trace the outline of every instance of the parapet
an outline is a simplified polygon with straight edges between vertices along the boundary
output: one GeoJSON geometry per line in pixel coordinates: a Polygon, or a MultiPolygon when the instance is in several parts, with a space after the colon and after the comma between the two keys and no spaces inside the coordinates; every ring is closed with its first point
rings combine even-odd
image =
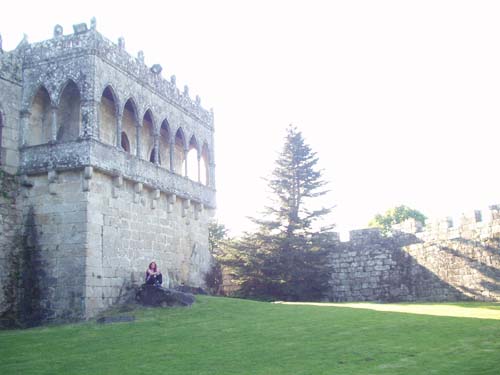
{"type": "Polygon", "coordinates": [[[350,242],[359,244],[364,243],[370,243],[378,241],[382,238],[382,231],[378,228],[365,228],[363,229],[359,229],[350,231],[350,242]]]}
{"type": "Polygon", "coordinates": [[[500,205],[491,205],[485,214],[480,210],[473,210],[462,213],[456,224],[451,217],[438,218],[427,220],[425,226],[414,219],[409,219],[402,223],[393,226],[393,231],[414,234],[422,240],[442,240],[460,238],[471,238],[478,235],[484,237],[490,235],[492,230],[500,231],[500,227],[495,230],[495,222],[500,220],[500,205]]]}
{"type": "MultiPolygon", "coordinates": [[[[458,238],[470,239],[479,237],[486,238],[495,233],[500,233],[500,204],[490,205],[488,211],[483,213],[481,210],[474,210],[463,213],[459,218],[458,225],[453,221],[452,217],[439,218],[427,220],[425,224],[411,218],[401,223],[392,226],[392,232],[389,236],[401,241],[415,240],[419,241],[450,240],[458,238]]],[[[376,243],[385,237],[380,228],[364,228],[350,231],[348,243],[359,245],[370,243],[376,243]]]]}
{"type": "Polygon", "coordinates": [[[209,128],[213,128],[213,111],[204,109],[201,105],[201,100],[198,96],[193,100],[189,95],[189,89],[185,88],[182,92],[177,88],[175,76],[167,80],[162,77],[162,67],[158,64],[154,64],[149,68],[144,62],[144,54],[141,50],[136,57],[131,56],[125,49],[125,40],[121,37],[116,44],[106,38],[96,30],[96,22],[93,18],[89,29],[85,23],[74,25],[72,34],[63,35],[63,28],[57,24],[54,29],[53,38],[45,41],[29,44],[26,37],[12,53],[22,56],[24,65],[28,67],[46,63],[51,60],[86,55],[95,55],[141,82],[158,95],[168,101],[180,107],[209,128]]]}

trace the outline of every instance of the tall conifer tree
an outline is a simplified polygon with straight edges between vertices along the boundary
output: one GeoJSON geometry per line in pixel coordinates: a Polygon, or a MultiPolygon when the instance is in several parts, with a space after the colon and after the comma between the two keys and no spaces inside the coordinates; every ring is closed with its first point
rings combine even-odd
{"type": "Polygon", "coordinates": [[[321,230],[313,230],[314,222],[330,212],[330,208],[311,209],[310,201],[327,193],[324,188],[327,183],[321,179],[321,171],[317,169],[318,157],[305,142],[301,132],[291,125],[287,130],[284,146],[276,162],[276,166],[268,181],[271,192],[271,204],[265,208],[263,219],[253,219],[259,226],[258,232],[247,234],[235,245],[238,254],[235,254],[237,261],[233,262],[237,267],[240,278],[242,294],[253,297],[290,300],[312,300],[321,298],[328,280],[329,274],[325,261],[325,253],[321,245],[325,238],[321,230]]]}

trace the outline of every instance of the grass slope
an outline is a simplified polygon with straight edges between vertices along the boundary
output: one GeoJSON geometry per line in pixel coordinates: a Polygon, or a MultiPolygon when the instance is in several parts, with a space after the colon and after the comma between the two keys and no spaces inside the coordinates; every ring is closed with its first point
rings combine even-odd
{"type": "MultiPolygon", "coordinates": [[[[0,331],[0,374],[183,374],[284,374],[288,375],[315,374],[498,374],[500,370],[500,320],[434,316],[343,307],[272,304],[241,300],[198,296],[198,302],[190,309],[142,309],[134,311],[136,322],[105,325],[90,323],[47,327],[26,330],[0,331]]],[[[468,304],[466,308],[485,309],[499,309],[496,304],[468,304]]]]}

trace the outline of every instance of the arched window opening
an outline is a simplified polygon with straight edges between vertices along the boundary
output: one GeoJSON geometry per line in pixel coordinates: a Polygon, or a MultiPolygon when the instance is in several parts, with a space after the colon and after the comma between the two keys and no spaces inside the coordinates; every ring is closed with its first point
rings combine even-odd
{"type": "Polygon", "coordinates": [[[176,133],[174,148],[174,172],[181,175],[184,175],[185,165],[185,155],[184,150],[185,146],[183,130],[180,127],[176,133]]]}
{"type": "Polygon", "coordinates": [[[79,135],[81,118],[80,109],[80,93],[78,88],[73,81],[69,81],[62,92],[57,114],[57,141],[65,142],[77,139],[79,135]]]}
{"type": "Polygon", "coordinates": [[[116,141],[117,117],[117,101],[116,96],[109,85],[103,92],[101,99],[100,108],[100,123],[99,134],[100,140],[104,143],[112,145],[116,145],[116,141]]]}
{"type": "MultiPolygon", "coordinates": [[[[144,114],[140,136],[142,154],[144,159],[147,159],[150,155],[146,151],[154,149],[154,135],[153,118],[151,110],[147,110],[145,114],[144,114]]],[[[149,161],[154,162],[154,156],[153,159],[149,161]]]]}
{"type": "Polygon", "coordinates": [[[127,137],[129,144],[128,142],[129,147],[128,152],[135,155],[136,146],[136,142],[137,116],[137,107],[132,99],[128,99],[124,107],[122,119],[122,131],[130,136],[130,138],[127,137]]]}
{"type": "MultiPolygon", "coordinates": [[[[156,162],[155,161],[155,148],[153,148],[150,153],[149,160],[152,163],[156,162]]],[[[159,161],[159,165],[161,162],[161,157],[162,156],[158,155],[159,161]]]]}
{"type": "Polygon", "coordinates": [[[198,171],[199,166],[198,165],[198,147],[197,142],[195,137],[193,136],[190,141],[189,146],[188,155],[187,153],[188,173],[188,178],[194,181],[198,181],[199,180],[198,171]]]}
{"type": "Polygon", "coordinates": [[[167,120],[164,120],[161,125],[159,137],[159,164],[163,167],[170,169],[170,147],[169,143],[170,137],[170,128],[167,120]]]}
{"type": "Polygon", "coordinates": [[[26,142],[27,145],[35,145],[48,143],[51,139],[51,123],[52,119],[51,112],[51,102],[50,97],[46,89],[42,85],[37,92],[33,100],[31,108],[31,114],[29,124],[29,128],[27,133],[26,142]]]}
{"type": "Polygon", "coordinates": [[[128,137],[126,133],[122,131],[121,136],[121,146],[122,148],[125,152],[130,153],[130,142],[128,137]]]}
{"type": "Polygon", "coordinates": [[[201,183],[206,186],[210,185],[209,184],[209,153],[207,144],[205,143],[203,146],[201,155],[200,164],[200,171],[201,183]]]}

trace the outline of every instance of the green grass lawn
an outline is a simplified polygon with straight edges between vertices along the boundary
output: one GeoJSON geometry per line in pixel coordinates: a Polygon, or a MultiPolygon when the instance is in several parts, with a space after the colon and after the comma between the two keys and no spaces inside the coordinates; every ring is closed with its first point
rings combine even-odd
{"type": "Polygon", "coordinates": [[[303,374],[500,374],[500,312],[498,304],[475,303],[461,304],[439,304],[438,310],[444,307],[453,315],[464,308],[480,313],[485,310],[498,312],[497,317],[483,318],[426,315],[416,314],[421,307],[437,304],[399,304],[382,306],[412,306],[413,312],[376,311],[366,307],[289,305],[210,297],[197,297],[198,301],[192,308],[152,309],[139,309],[132,312],[137,318],[135,322],[100,325],[93,322],[47,327],[25,330],[0,331],[0,374],[169,374],[270,374],[298,375],[303,374]]]}

